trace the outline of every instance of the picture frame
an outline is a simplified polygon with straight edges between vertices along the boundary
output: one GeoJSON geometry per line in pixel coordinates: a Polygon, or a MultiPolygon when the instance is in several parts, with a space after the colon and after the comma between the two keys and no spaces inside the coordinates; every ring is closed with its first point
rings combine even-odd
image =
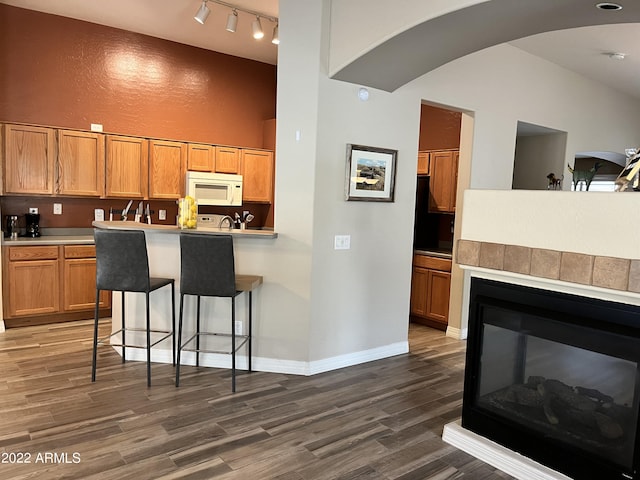
{"type": "Polygon", "coordinates": [[[350,201],[362,201],[393,202],[395,193],[395,180],[397,164],[397,150],[359,145],[347,144],[347,155],[345,189],[345,200],[350,201]]]}

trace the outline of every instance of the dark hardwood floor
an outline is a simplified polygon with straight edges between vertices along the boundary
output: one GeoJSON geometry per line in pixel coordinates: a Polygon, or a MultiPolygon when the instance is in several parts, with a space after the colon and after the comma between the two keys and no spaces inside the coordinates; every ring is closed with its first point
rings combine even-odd
{"type": "MultiPolygon", "coordinates": [[[[506,479],[511,477],[442,442],[442,426],[460,416],[461,409],[465,343],[444,336],[442,332],[412,323],[410,330],[411,353],[309,377],[257,372],[238,375],[237,393],[231,395],[229,370],[188,367],[181,368],[181,387],[174,387],[174,367],[157,363],[152,368],[153,387],[146,388],[145,363],[129,362],[122,364],[118,355],[108,346],[99,350],[97,383],[90,382],[92,322],[80,322],[13,329],[0,334],[0,479],[240,479],[244,480],[401,479],[506,479]]],[[[108,331],[108,319],[100,328],[108,331]]]]}

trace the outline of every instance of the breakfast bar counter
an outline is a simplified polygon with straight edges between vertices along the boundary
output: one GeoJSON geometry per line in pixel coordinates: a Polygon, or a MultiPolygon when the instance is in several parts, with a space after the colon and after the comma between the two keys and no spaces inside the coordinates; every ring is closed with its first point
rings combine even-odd
{"type": "MultiPolygon", "coordinates": [[[[176,309],[176,320],[179,314],[180,283],[181,267],[180,232],[201,235],[231,235],[233,239],[236,270],[236,283],[243,291],[253,290],[253,328],[260,322],[261,287],[262,279],[256,284],[246,285],[242,283],[249,275],[262,277],[262,273],[253,261],[246,261],[253,243],[273,242],[278,234],[269,230],[213,228],[181,229],[175,226],[151,225],[128,221],[94,221],[93,226],[98,229],[141,230],[145,232],[150,276],[175,279],[176,309]]],[[[201,318],[212,331],[231,333],[231,304],[228,298],[201,297],[201,318]]],[[[160,289],[151,293],[152,298],[150,315],[152,329],[171,330],[171,289],[160,289]]],[[[145,294],[126,292],[125,297],[125,314],[128,326],[145,329],[145,294]]],[[[248,333],[249,295],[244,295],[236,300],[236,335],[248,333]]],[[[185,322],[183,326],[183,337],[187,338],[195,332],[195,320],[196,296],[185,296],[184,303],[185,322]]],[[[213,353],[201,353],[199,365],[209,367],[230,368],[231,360],[229,355],[213,353]]],[[[171,340],[165,340],[152,349],[152,362],[172,363],[171,340]]],[[[121,295],[112,295],[112,331],[116,332],[121,326],[121,295]]],[[[125,353],[128,360],[146,361],[145,350],[128,348],[125,353]]],[[[181,364],[195,365],[195,354],[186,351],[181,358],[181,364]]],[[[244,369],[248,363],[245,352],[240,350],[237,359],[237,368],[244,369]]],[[[205,339],[213,344],[202,347],[219,351],[218,338],[205,339]]],[[[126,338],[129,343],[144,344],[144,333],[138,338],[126,338]]],[[[113,343],[122,343],[116,336],[113,343]]],[[[120,353],[120,347],[113,347],[120,353]]]]}

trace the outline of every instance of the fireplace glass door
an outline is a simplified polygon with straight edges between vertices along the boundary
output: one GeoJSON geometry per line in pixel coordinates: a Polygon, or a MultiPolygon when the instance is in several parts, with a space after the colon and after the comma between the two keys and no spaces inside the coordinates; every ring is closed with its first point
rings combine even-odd
{"type": "Polygon", "coordinates": [[[462,426],[575,478],[635,478],[637,461],[635,450],[638,432],[640,341],[640,308],[633,306],[474,278],[472,288],[462,426]]]}

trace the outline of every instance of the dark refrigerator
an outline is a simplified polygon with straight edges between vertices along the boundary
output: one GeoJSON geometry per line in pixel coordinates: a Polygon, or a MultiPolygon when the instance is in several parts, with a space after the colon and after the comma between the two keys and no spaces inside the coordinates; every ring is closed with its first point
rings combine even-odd
{"type": "Polygon", "coordinates": [[[430,249],[437,248],[438,244],[437,226],[435,216],[428,213],[429,201],[429,185],[430,177],[426,175],[418,175],[417,180],[416,202],[415,211],[414,234],[414,249],[430,249]]]}

